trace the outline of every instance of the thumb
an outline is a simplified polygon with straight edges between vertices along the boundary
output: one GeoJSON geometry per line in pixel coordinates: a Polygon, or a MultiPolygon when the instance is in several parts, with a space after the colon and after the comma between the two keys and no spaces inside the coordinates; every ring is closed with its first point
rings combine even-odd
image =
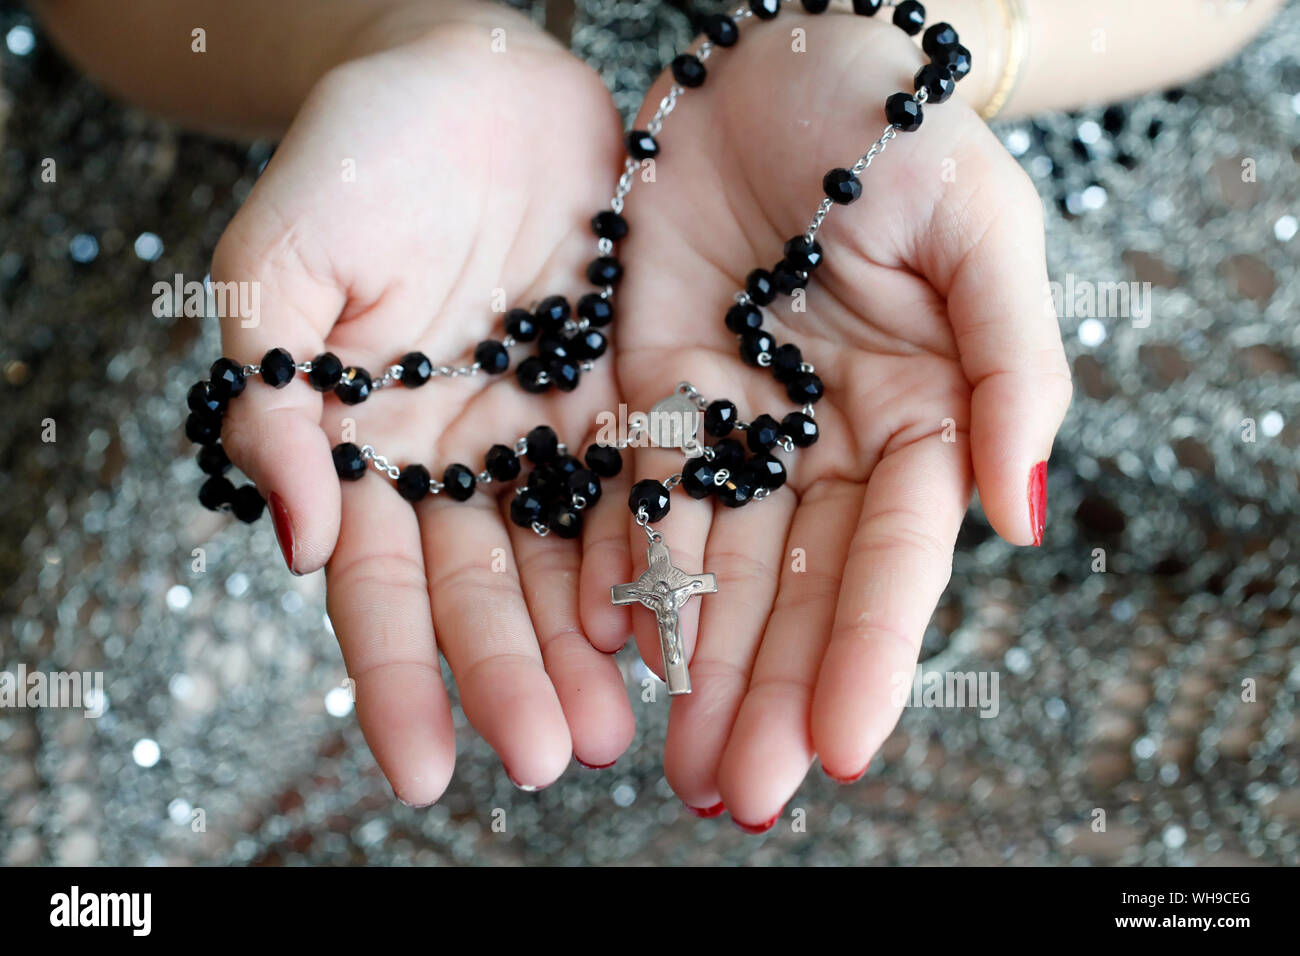
{"type": "MultiPolygon", "coordinates": [[[[266,501],[286,564],[296,575],[318,570],[329,559],[339,534],[341,497],[332,462],[330,441],[321,427],[323,397],[300,372],[280,388],[272,386],[256,373],[249,375],[244,392],[230,401],[223,421],[222,440],[230,460],[251,478],[266,501]]],[[[268,235],[269,241],[257,241],[259,234],[248,229],[249,220],[256,221],[256,211],[246,207],[231,225],[213,256],[212,283],[249,283],[245,286],[224,286],[249,290],[247,300],[257,304],[252,315],[226,315],[222,317],[224,355],[243,365],[260,365],[269,349],[284,348],[296,364],[311,360],[324,351],[324,337],[340,312],[345,297],[301,264],[292,236],[268,235]]]]}
{"type": "Polygon", "coordinates": [[[950,265],[934,284],[946,293],[949,314],[964,372],[972,387],[970,433],[973,467],[981,503],[995,531],[1014,545],[1042,544],[1046,520],[1046,466],[1054,439],[1069,405],[1072,388],[1056,316],[1048,294],[1041,199],[1021,169],[984,129],[990,142],[981,150],[988,164],[974,193],[962,203],[940,205],[959,208],[950,222],[935,223],[938,261],[950,265]]]}

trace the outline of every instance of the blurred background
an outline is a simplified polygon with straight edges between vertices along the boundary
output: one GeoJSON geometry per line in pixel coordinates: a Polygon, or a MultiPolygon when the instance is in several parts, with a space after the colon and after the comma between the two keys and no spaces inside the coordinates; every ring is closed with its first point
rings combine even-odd
{"type": "MultiPolygon", "coordinates": [[[[103,671],[103,717],[68,709],[0,707],[0,863],[25,864],[710,864],[1292,864],[1300,863],[1300,729],[1293,710],[1300,683],[1300,482],[1297,478],[1300,405],[1300,8],[1294,3],[1234,62],[1189,86],[1117,105],[996,127],[1038,186],[1047,212],[1049,271],[1067,295],[1081,283],[1150,283],[1148,315],[1062,314],[1077,396],[1051,460],[1048,535],[1042,551],[1005,546],[975,511],[962,534],[951,584],[925,640],[926,670],[999,672],[1000,713],[987,720],[968,710],[910,708],[862,782],[841,788],[814,769],[775,828],[760,838],[686,812],[661,776],[666,705],[635,702],[639,731],[631,750],[610,770],[571,769],[548,791],[520,793],[458,711],[458,769],[445,799],[425,811],[397,804],[359,734],[324,606],[322,574],[297,579],[286,573],[268,520],[250,527],[204,510],[194,498],[201,476],[181,431],[187,388],[220,352],[216,321],[154,316],[154,282],[206,274],[214,244],[271,153],[270,143],[246,147],[197,137],[114,103],[68,67],[21,6],[2,0],[0,25],[0,671],[103,671]],[[41,181],[45,160],[54,159],[58,184],[41,181]]],[[[571,45],[601,71],[629,116],[651,78],[692,36],[686,16],[669,4],[576,2],[571,45]]],[[[619,656],[633,690],[643,671],[631,649],[619,656]]]]}

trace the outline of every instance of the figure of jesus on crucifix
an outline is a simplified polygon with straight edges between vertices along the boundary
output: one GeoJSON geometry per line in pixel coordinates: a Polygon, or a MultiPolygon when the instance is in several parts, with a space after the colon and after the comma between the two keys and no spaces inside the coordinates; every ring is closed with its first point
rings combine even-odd
{"type": "Polygon", "coordinates": [[[678,611],[694,594],[715,593],[717,589],[715,576],[711,573],[690,575],[672,565],[669,550],[661,541],[652,540],[647,551],[648,568],[635,582],[612,586],[611,599],[616,606],[639,603],[655,612],[664,663],[664,675],[670,695],[690,694],[691,687],[680,628],[678,611]]]}

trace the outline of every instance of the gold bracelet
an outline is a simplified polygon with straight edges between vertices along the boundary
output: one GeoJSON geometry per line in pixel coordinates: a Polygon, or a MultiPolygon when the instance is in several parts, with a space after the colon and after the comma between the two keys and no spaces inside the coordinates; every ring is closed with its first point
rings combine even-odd
{"type": "Polygon", "coordinates": [[[984,120],[989,122],[1000,113],[1016,90],[1024,64],[1028,57],[1030,42],[1029,22],[1024,0],[996,0],[1007,35],[1007,51],[1002,76],[990,100],[979,113],[984,120]]]}

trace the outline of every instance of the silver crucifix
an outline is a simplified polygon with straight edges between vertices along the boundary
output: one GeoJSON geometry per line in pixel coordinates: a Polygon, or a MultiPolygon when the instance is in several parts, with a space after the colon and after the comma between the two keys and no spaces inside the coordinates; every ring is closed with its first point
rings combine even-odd
{"type": "Polygon", "coordinates": [[[670,696],[692,693],[680,628],[678,611],[693,595],[717,592],[716,578],[712,573],[690,575],[672,565],[669,551],[658,532],[650,532],[650,542],[647,553],[648,568],[635,582],[611,586],[611,598],[614,605],[626,605],[639,603],[655,612],[664,663],[664,674],[670,696]]]}

